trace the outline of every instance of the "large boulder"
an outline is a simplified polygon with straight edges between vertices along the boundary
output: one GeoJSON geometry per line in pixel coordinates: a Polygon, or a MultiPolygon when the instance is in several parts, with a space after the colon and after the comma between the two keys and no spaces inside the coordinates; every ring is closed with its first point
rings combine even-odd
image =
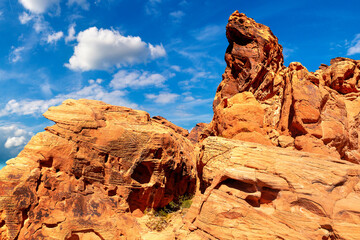
{"type": "Polygon", "coordinates": [[[310,72],[298,62],[293,62],[287,67],[283,66],[282,48],[278,41],[269,28],[236,11],[230,17],[226,28],[229,45],[225,55],[225,60],[227,64],[223,78],[217,90],[213,104],[214,116],[209,128],[209,135],[221,136],[229,138],[265,144],[272,144],[283,148],[278,138],[291,137],[296,149],[317,153],[327,154],[353,162],[360,163],[359,134],[360,126],[358,122],[360,111],[359,93],[360,81],[360,61],[353,60],[346,58],[334,58],[329,66],[322,64],[316,72],[310,72]]]}
{"type": "Polygon", "coordinates": [[[360,239],[360,166],[349,162],[328,156],[302,152],[258,144],[216,137],[209,137],[202,142],[201,150],[198,161],[198,169],[200,181],[200,190],[194,198],[194,202],[185,219],[188,231],[182,232],[182,239],[350,239],[360,239]]]}
{"type": "Polygon", "coordinates": [[[139,237],[139,226],[131,215],[132,212],[144,211],[148,208],[161,208],[177,197],[195,190],[196,167],[193,146],[189,141],[175,130],[156,120],[152,120],[147,112],[109,105],[99,101],[83,100],[67,100],[60,106],[50,108],[43,116],[54,121],[55,125],[34,136],[19,156],[7,162],[7,166],[0,171],[0,239],[135,239],[139,237]]]}

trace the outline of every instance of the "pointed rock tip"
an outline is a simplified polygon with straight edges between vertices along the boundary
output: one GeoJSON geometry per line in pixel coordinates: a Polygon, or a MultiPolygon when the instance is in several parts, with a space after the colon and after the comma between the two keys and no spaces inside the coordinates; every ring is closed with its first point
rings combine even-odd
{"type": "Polygon", "coordinates": [[[243,17],[247,18],[247,16],[243,13],[239,13],[239,11],[237,10],[233,12],[229,18],[229,21],[238,19],[239,18],[243,17]]]}

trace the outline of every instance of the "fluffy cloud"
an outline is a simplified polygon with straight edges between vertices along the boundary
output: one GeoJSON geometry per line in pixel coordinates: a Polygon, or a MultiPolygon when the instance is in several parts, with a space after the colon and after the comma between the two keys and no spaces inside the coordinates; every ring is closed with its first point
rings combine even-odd
{"type": "Polygon", "coordinates": [[[86,1],[88,0],[68,0],[68,6],[70,7],[75,4],[76,4],[85,10],[89,10],[90,4],[86,1]]]}
{"type": "Polygon", "coordinates": [[[142,72],[136,71],[131,71],[119,70],[113,77],[112,81],[110,82],[110,86],[115,89],[123,89],[128,87],[131,88],[139,88],[147,86],[151,86],[162,87],[164,82],[166,81],[166,79],[163,75],[159,74],[153,74],[146,71],[142,72]]]}
{"type": "Polygon", "coordinates": [[[58,6],[60,1],[61,0],[19,0],[19,1],[23,6],[25,8],[31,12],[33,13],[40,14],[44,13],[49,9],[55,6],[58,6]]]}
{"type": "Polygon", "coordinates": [[[17,146],[24,145],[26,141],[26,140],[24,136],[19,136],[21,137],[11,137],[7,138],[7,139],[4,145],[5,147],[6,148],[19,147],[17,146]]]}
{"type": "Polygon", "coordinates": [[[60,94],[51,99],[45,100],[36,99],[34,100],[21,100],[19,101],[14,99],[9,101],[1,111],[0,109],[0,117],[5,116],[10,114],[21,115],[32,115],[39,116],[46,111],[49,107],[61,104],[65,100],[70,98],[73,99],[79,99],[84,98],[89,99],[100,100],[111,104],[125,106],[133,108],[137,108],[139,106],[128,101],[124,98],[126,93],[118,90],[112,91],[108,91],[98,84],[101,81],[90,81],[90,85],[83,88],[77,91],[72,92],[68,94],[60,94]]]}
{"type": "Polygon", "coordinates": [[[181,20],[185,15],[185,13],[183,11],[179,10],[180,11],[176,11],[172,12],[169,14],[173,21],[176,22],[180,22],[181,20]]]}
{"type": "Polygon", "coordinates": [[[143,62],[147,59],[152,58],[156,58],[164,56],[166,54],[165,50],[161,45],[153,46],[142,41],[140,37],[126,36],[128,37],[122,36],[117,30],[99,29],[93,27],[81,32],[77,36],[78,43],[75,47],[73,56],[69,59],[69,63],[65,64],[69,69],[83,71],[96,70],[104,70],[112,68],[113,66],[120,67],[125,65],[143,62]]]}
{"type": "Polygon", "coordinates": [[[215,25],[208,25],[201,29],[199,29],[195,31],[193,31],[193,36],[199,41],[211,41],[216,40],[220,37],[224,36],[225,34],[225,29],[223,26],[215,25]]]}
{"type": "Polygon", "coordinates": [[[166,52],[162,44],[154,46],[152,44],[148,44],[149,49],[150,51],[150,55],[152,59],[154,59],[165,56],[166,54],[166,52]]]}
{"type": "Polygon", "coordinates": [[[25,24],[32,20],[34,17],[33,15],[26,13],[28,12],[23,12],[19,17],[19,22],[20,20],[21,24],[25,24]]]}
{"type": "Polygon", "coordinates": [[[210,80],[211,79],[216,79],[219,77],[215,74],[210,72],[204,71],[204,69],[198,68],[197,69],[193,68],[188,68],[181,71],[190,75],[190,78],[185,80],[181,81],[178,83],[183,89],[188,90],[192,88],[199,87],[199,82],[203,82],[204,79],[210,80]]]}
{"type": "Polygon", "coordinates": [[[44,20],[44,16],[35,14],[24,12],[19,16],[19,21],[23,24],[33,23],[33,28],[36,32],[37,33],[43,33],[47,34],[50,32],[51,28],[48,22],[44,20]]]}
{"type": "Polygon", "coordinates": [[[27,74],[23,73],[21,73],[18,71],[12,71],[0,69],[0,81],[6,81],[10,80],[25,79],[27,76],[28,78],[27,74]]]}
{"type": "Polygon", "coordinates": [[[58,31],[60,32],[55,32],[48,35],[47,38],[47,42],[51,44],[51,43],[55,43],[63,37],[64,35],[62,31],[58,31]]]}
{"type": "Polygon", "coordinates": [[[145,94],[145,97],[148,99],[152,100],[156,103],[163,104],[173,103],[179,96],[180,95],[172,93],[164,92],[157,95],[155,94],[145,94]]]}
{"type": "Polygon", "coordinates": [[[30,139],[34,134],[32,133],[34,132],[29,131],[24,127],[20,126],[16,124],[13,124],[9,125],[0,125],[0,162],[1,162],[15,156],[24,146],[30,139]]]}
{"type": "Polygon", "coordinates": [[[12,47],[12,50],[9,57],[9,61],[13,63],[15,63],[21,60],[22,58],[21,53],[22,55],[22,53],[25,49],[25,47],[17,47],[19,48],[12,47]]]}
{"type": "Polygon", "coordinates": [[[360,53],[360,34],[357,34],[354,39],[353,39],[351,43],[351,47],[349,49],[348,47],[347,55],[351,55],[358,54],[360,53]]]}
{"type": "Polygon", "coordinates": [[[67,43],[68,42],[74,41],[76,39],[75,34],[76,33],[75,30],[75,24],[71,24],[68,29],[68,34],[65,38],[65,42],[67,43]]]}
{"type": "Polygon", "coordinates": [[[285,58],[287,58],[291,56],[295,51],[295,49],[284,47],[283,48],[283,54],[285,58]]]}

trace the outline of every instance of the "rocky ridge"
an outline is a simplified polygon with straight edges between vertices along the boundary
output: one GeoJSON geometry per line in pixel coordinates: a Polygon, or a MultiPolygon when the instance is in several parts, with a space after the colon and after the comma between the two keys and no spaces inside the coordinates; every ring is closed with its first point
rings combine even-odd
{"type": "Polygon", "coordinates": [[[139,228],[130,213],[143,212],[147,208],[159,208],[165,206],[175,197],[195,191],[195,155],[192,143],[173,129],[158,121],[151,119],[148,113],[110,105],[98,101],[84,100],[67,100],[60,106],[51,108],[43,115],[57,124],[34,136],[18,157],[7,162],[7,166],[1,170],[1,193],[0,204],[2,225],[0,231],[0,239],[74,239],[78,236],[82,239],[118,239],[124,238],[135,239],[139,228]]]}
{"type": "Polygon", "coordinates": [[[291,147],[299,150],[330,155],[356,163],[360,162],[359,142],[360,92],[360,61],[344,58],[338,58],[332,59],[329,66],[322,64],[316,72],[310,72],[298,62],[293,62],[287,68],[283,64],[282,48],[269,28],[236,11],[230,17],[226,28],[229,45],[226,51],[225,58],[227,65],[222,81],[217,90],[213,105],[214,117],[211,123],[209,135],[222,136],[228,138],[236,139],[283,147],[291,147]]]}
{"type": "Polygon", "coordinates": [[[269,28],[236,11],[231,15],[226,30],[229,43],[225,56],[227,66],[213,103],[214,115],[211,124],[198,124],[190,133],[161,117],[150,118],[148,113],[91,100],[67,100],[61,106],[51,108],[43,115],[56,123],[44,132],[36,134],[17,157],[8,161],[7,166],[0,170],[0,239],[170,239],[360,239],[360,157],[358,140],[360,111],[360,61],[343,58],[332,59],[330,66],[322,65],[314,74],[299,63],[291,63],[288,68],[283,65],[282,47],[269,28]],[[194,195],[192,206],[185,215],[177,214],[162,232],[152,231],[145,222],[148,218],[147,209],[159,209],[183,195],[194,195]]]}

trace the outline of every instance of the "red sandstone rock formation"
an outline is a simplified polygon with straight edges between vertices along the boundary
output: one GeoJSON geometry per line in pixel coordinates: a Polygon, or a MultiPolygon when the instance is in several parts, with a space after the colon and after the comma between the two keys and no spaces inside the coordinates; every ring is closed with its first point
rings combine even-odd
{"type": "Polygon", "coordinates": [[[151,119],[148,113],[123,107],[112,106],[98,101],[82,100],[67,100],[60,106],[51,108],[43,115],[57,124],[34,136],[19,156],[7,162],[6,167],[0,171],[0,239],[91,239],[135,239],[139,233],[139,227],[130,213],[138,209],[143,211],[147,208],[156,208],[165,206],[175,197],[195,191],[195,156],[191,142],[170,128],[151,119]]]}
{"type": "Polygon", "coordinates": [[[177,133],[185,137],[188,137],[189,133],[188,130],[182,128],[178,126],[177,126],[171,122],[164,118],[160,116],[155,116],[151,118],[153,119],[152,120],[156,122],[160,123],[172,129],[177,133]]]}
{"type": "Polygon", "coordinates": [[[360,165],[359,141],[360,111],[360,61],[343,58],[332,59],[330,66],[322,65],[318,71],[311,73],[299,63],[292,63],[287,68],[283,66],[282,48],[268,27],[260,24],[242,14],[236,12],[231,15],[227,28],[229,43],[225,58],[227,66],[214,100],[214,117],[211,124],[198,124],[190,133],[161,117],[152,118],[145,112],[89,100],[67,100],[60,106],[51,108],[43,115],[56,124],[36,135],[16,158],[9,160],[6,167],[0,170],[0,240],[42,239],[80,240],[93,239],[160,239],[164,240],[187,239],[360,239],[360,165]],[[180,213],[169,219],[164,231],[155,233],[146,222],[149,218],[144,209],[162,207],[181,195],[195,193],[192,206],[184,217],[180,213]]]}
{"type": "Polygon", "coordinates": [[[328,156],[302,152],[235,140],[216,137],[208,137],[202,144],[198,162],[198,169],[200,181],[200,189],[185,219],[188,231],[178,231],[180,239],[276,239],[360,239],[360,166],[343,160],[328,156]]]}
{"type": "Polygon", "coordinates": [[[225,57],[227,65],[222,81],[217,90],[213,105],[214,111],[214,117],[210,128],[213,135],[270,145],[271,144],[282,147],[294,147],[299,150],[330,155],[358,163],[360,162],[359,142],[360,94],[360,61],[343,58],[332,59],[330,67],[323,64],[315,73],[310,72],[299,63],[294,62],[287,67],[283,66],[282,48],[269,28],[236,11],[230,17],[227,27],[227,36],[229,44],[225,57]],[[285,137],[288,144],[282,144],[285,137]]]}
{"type": "Polygon", "coordinates": [[[188,134],[188,138],[192,143],[196,144],[195,143],[199,142],[200,139],[202,139],[204,134],[206,135],[205,131],[208,129],[209,124],[205,123],[198,123],[191,131],[189,135],[188,134]]]}

